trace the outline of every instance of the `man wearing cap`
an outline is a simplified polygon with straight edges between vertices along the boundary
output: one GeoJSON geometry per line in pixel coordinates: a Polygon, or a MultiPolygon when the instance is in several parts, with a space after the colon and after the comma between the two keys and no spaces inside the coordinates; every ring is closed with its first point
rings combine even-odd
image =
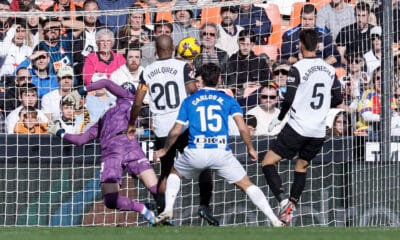
{"type": "Polygon", "coordinates": [[[222,21],[218,28],[219,34],[219,38],[216,47],[221,49],[227,52],[229,56],[230,56],[239,50],[238,41],[238,36],[240,31],[244,29],[244,28],[238,25],[235,25],[235,22],[238,16],[238,10],[236,6],[229,6],[225,7],[221,7],[220,13],[222,21]]]}
{"type": "Polygon", "coordinates": [[[364,54],[364,58],[367,66],[367,73],[369,74],[370,78],[372,78],[372,74],[375,69],[380,66],[381,60],[381,40],[382,30],[381,26],[376,26],[372,28],[370,32],[371,50],[364,54]]]}
{"type": "Polygon", "coordinates": [[[181,39],[188,37],[193,37],[200,41],[199,32],[197,28],[193,26],[192,25],[192,19],[195,17],[192,9],[184,9],[186,8],[183,8],[188,6],[188,2],[185,0],[179,0],[173,7],[177,9],[173,12],[174,21],[173,26],[173,31],[172,35],[174,47],[178,45],[181,39]]]}
{"type": "Polygon", "coordinates": [[[40,46],[36,46],[34,50],[32,55],[27,58],[17,67],[16,72],[21,68],[28,68],[32,77],[32,83],[37,87],[38,93],[39,98],[41,98],[47,93],[55,89],[58,89],[59,85],[56,75],[50,71],[50,65],[49,67],[50,58],[49,53],[45,49],[40,46]]]}
{"type": "Polygon", "coordinates": [[[69,93],[71,92],[73,85],[73,69],[68,66],[64,66],[57,72],[57,79],[59,83],[60,87],[59,88],[48,93],[43,96],[41,103],[41,108],[50,120],[59,119],[61,111],[60,106],[61,99],[69,93]]]}

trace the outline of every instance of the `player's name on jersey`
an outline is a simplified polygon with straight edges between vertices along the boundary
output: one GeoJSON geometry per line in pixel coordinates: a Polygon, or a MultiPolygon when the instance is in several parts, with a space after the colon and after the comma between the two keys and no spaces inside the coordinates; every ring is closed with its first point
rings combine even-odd
{"type": "Polygon", "coordinates": [[[227,140],[226,136],[218,136],[212,137],[196,136],[194,140],[194,142],[196,145],[199,144],[219,144],[226,145],[228,143],[227,140]]]}
{"type": "Polygon", "coordinates": [[[201,101],[208,100],[215,100],[221,104],[223,104],[223,98],[220,97],[216,95],[210,94],[206,95],[199,95],[201,96],[194,98],[196,99],[192,101],[192,104],[195,105],[199,104],[201,101]]]}
{"type": "Polygon", "coordinates": [[[162,68],[157,68],[153,70],[147,74],[148,78],[150,79],[154,77],[159,74],[167,74],[176,75],[178,72],[178,70],[172,67],[160,67],[162,68]]]}
{"type": "Polygon", "coordinates": [[[303,81],[307,81],[309,79],[310,75],[311,75],[315,72],[325,72],[329,75],[330,75],[331,78],[333,78],[335,77],[330,74],[332,74],[332,70],[331,72],[326,66],[320,65],[316,65],[318,66],[314,66],[308,69],[308,71],[304,74],[303,79],[303,81]]]}

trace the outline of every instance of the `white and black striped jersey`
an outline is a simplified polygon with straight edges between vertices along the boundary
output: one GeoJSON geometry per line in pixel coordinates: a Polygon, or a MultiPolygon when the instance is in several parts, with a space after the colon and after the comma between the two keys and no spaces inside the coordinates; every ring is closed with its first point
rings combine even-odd
{"type": "Polygon", "coordinates": [[[335,68],[325,62],[320,58],[304,58],[293,65],[290,70],[287,82],[287,91],[284,97],[281,112],[278,119],[282,120],[290,109],[288,124],[299,134],[305,137],[313,137],[320,138],[325,137],[326,129],[326,118],[330,108],[335,107],[342,102],[341,87],[335,72],[335,68]]]}
{"type": "Polygon", "coordinates": [[[168,59],[164,59],[158,60],[146,67],[143,71],[140,78],[140,83],[145,84],[148,88],[148,93],[150,97],[150,101],[149,106],[152,113],[153,124],[155,135],[158,137],[166,137],[173,126],[177,117],[180,106],[183,101],[187,96],[186,87],[186,83],[194,80],[194,71],[188,64],[180,60],[170,58],[168,59]]]}

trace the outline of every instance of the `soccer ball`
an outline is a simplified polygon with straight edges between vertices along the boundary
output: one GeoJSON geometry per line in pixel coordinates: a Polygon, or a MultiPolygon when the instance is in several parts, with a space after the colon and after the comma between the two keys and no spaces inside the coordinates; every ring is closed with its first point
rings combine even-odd
{"type": "Polygon", "coordinates": [[[183,58],[188,60],[192,60],[196,58],[196,57],[200,55],[201,48],[199,42],[193,37],[186,37],[179,42],[177,49],[177,53],[183,58]]]}

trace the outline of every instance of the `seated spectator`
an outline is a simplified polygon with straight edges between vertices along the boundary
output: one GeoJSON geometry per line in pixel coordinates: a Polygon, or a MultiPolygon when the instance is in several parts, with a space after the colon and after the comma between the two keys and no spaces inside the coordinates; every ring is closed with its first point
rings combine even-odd
{"type": "Polygon", "coordinates": [[[356,4],[355,10],[356,22],[352,24],[346,26],[341,29],[336,38],[336,44],[342,60],[342,63],[345,64],[346,62],[345,56],[350,55],[355,53],[359,53],[363,54],[369,51],[371,48],[370,31],[373,26],[367,22],[369,21],[370,9],[369,4],[365,2],[360,2],[356,4]]]}
{"type": "Polygon", "coordinates": [[[4,96],[4,102],[2,99],[0,102],[0,109],[4,112],[6,117],[12,110],[13,110],[20,105],[18,94],[19,88],[25,84],[30,83],[32,83],[32,78],[28,69],[26,68],[20,68],[16,73],[14,86],[7,89],[4,96]]]}
{"type": "MultiPolygon", "coordinates": [[[[28,16],[26,19],[27,24],[26,27],[27,36],[27,40],[26,44],[31,47],[33,48],[38,45],[40,41],[43,37],[41,30],[40,19],[39,21],[39,16],[28,16]]],[[[29,7],[28,12],[32,12],[32,13],[36,12],[40,12],[40,9],[35,5],[29,7]]]]}
{"type": "MultiPolygon", "coordinates": [[[[266,62],[255,55],[252,49],[255,43],[256,38],[253,32],[246,29],[239,32],[238,38],[239,50],[229,58],[229,71],[227,85],[229,88],[234,89],[235,95],[239,97],[241,96],[245,97],[249,95],[257,89],[262,85],[266,85],[271,78],[271,74],[268,66],[266,62]]],[[[252,107],[251,105],[247,105],[247,107],[252,107]]]]}
{"type": "Polygon", "coordinates": [[[10,1],[10,10],[12,11],[16,11],[16,12],[20,11],[25,12],[23,11],[27,11],[33,6],[34,6],[36,1],[34,0],[14,0],[10,1]]]}
{"type": "Polygon", "coordinates": [[[25,43],[27,38],[26,26],[26,22],[21,18],[17,18],[12,26],[8,31],[8,35],[12,38],[8,38],[1,42],[0,43],[0,55],[5,57],[4,63],[0,70],[0,76],[6,76],[13,75],[17,66],[28,57],[32,54],[32,48],[25,43]]]}
{"type": "Polygon", "coordinates": [[[22,108],[19,115],[19,119],[15,126],[14,131],[14,133],[19,134],[42,134],[47,133],[46,126],[47,128],[47,123],[45,123],[41,122],[40,118],[38,118],[38,113],[36,109],[34,107],[30,106],[25,106],[27,107],[22,108]]]}
{"type": "MultiPolygon", "coordinates": [[[[13,20],[9,17],[0,16],[0,41],[4,41],[7,35],[7,33],[12,24],[11,20],[13,20]]],[[[10,4],[8,0],[0,0],[0,15],[5,12],[9,12],[10,10],[10,4]]]]}
{"type": "Polygon", "coordinates": [[[38,114],[38,118],[39,118],[41,122],[48,122],[48,120],[45,114],[40,110],[36,108],[38,101],[37,90],[35,86],[31,83],[27,83],[27,84],[22,85],[19,90],[19,99],[21,103],[21,105],[17,107],[17,108],[10,112],[6,119],[6,125],[7,133],[11,134],[14,133],[15,126],[19,119],[21,109],[28,106],[34,107],[37,110],[38,114]]]}
{"type": "Polygon", "coordinates": [[[239,50],[238,41],[238,35],[240,31],[244,29],[244,28],[240,26],[235,24],[235,22],[238,16],[238,10],[236,6],[231,6],[227,7],[221,7],[220,13],[221,17],[221,23],[218,27],[219,37],[217,42],[216,47],[223,50],[227,52],[228,56],[230,56],[235,53],[239,50]]]}
{"type": "MultiPolygon", "coordinates": [[[[126,21],[126,14],[116,14],[114,15],[101,15],[99,18],[100,22],[109,28],[115,33],[117,32],[119,28],[125,25],[126,21]]],[[[135,3],[135,0],[112,0],[114,1],[106,0],[97,0],[100,10],[122,10],[127,9],[135,3]]]]}
{"type": "Polygon", "coordinates": [[[346,112],[341,109],[333,108],[335,109],[330,109],[330,111],[327,117],[327,137],[336,137],[351,136],[353,131],[352,130],[351,118],[348,116],[346,112]]]}
{"type": "Polygon", "coordinates": [[[228,62],[229,58],[227,53],[223,50],[216,47],[217,42],[219,37],[218,27],[213,23],[206,23],[200,28],[201,48],[201,54],[194,59],[193,63],[197,71],[201,70],[201,66],[207,63],[214,63],[218,65],[221,69],[221,75],[222,81],[226,86],[227,80],[227,72],[231,72],[229,69],[229,64],[228,62]]]}
{"type": "Polygon", "coordinates": [[[50,58],[49,54],[45,49],[40,46],[38,46],[33,50],[33,54],[26,59],[17,67],[16,72],[21,68],[28,68],[32,77],[32,83],[36,86],[38,90],[39,98],[41,98],[47,93],[53,90],[58,89],[59,85],[57,80],[56,75],[50,72],[50,58]]]}
{"type": "Polygon", "coordinates": [[[50,92],[46,94],[42,97],[41,105],[41,109],[46,115],[49,120],[54,120],[59,118],[61,113],[60,104],[63,97],[70,93],[73,87],[73,78],[74,74],[72,68],[68,66],[64,66],[57,72],[57,77],[60,87],[57,89],[50,92]]]}
{"type": "Polygon", "coordinates": [[[243,27],[244,28],[248,28],[255,33],[256,37],[256,44],[261,45],[266,44],[265,39],[271,35],[272,29],[271,21],[266,14],[264,8],[258,7],[248,2],[246,3],[242,3],[239,8],[238,17],[235,22],[235,24],[243,27]]]}
{"type": "Polygon", "coordinates": [[[394,136],[400,136],[400,88],[397,84],[397,86],[395,86],[393,91],[394,93],[393,95],[395,103],[396,108],[394,110],[391,119],[391,135],[394,136]]]}
{"type": "Polygon", "coordinates": [[[348,25],[355,23],[354,7],[350,5],[343,0],[333,0],[329,3],[328,3],[318,10],[316,22],[316,25],[322,28],[326,28],[330,30],[333,39],[337,39],[336,38],[339,32],[342,28],[348,25]]]}
{"type": "Polygon", "coordinates": [[[290,64],[293,64],[303,57],[301,54],[299,45],[300,41],[299,38],[299,34],[302,29],[315,29],[318,34],[318,38],[317,57],[320,57],[324,59],[326,63],[333,65],[339,65],[341,60],[339,53],[335,46],[333,42],[331,32],[327,29],[316,26],[316,20],[317,10],[313,4],[305,4],[301,10],[301,23],[297,26],[285,32],[282,37],[281,54],[282,59],[288,60],[290,64]]]}
{"type": "Polygon", "coordinates": [[[179,0],[175,3],[174,7],[179,8],[173,12],[174,21],[173,26],[173,32],[172,34],[174,46],[177,46],[179,42],[183,39],[187,37],[193,37],[200,41],[199,33],[198,29],[194,26],[192,25],[192,21],[195,16],[194,15],[194,11],[191,9],[185,8],[190,4],[185,0],[179,0]]]}
{"type": "Polygon", "coordinates": [[[351,81],[352,87],[354,91],[354,93],[353,93],[355,97],[360,98],[363,94],[363,93],[369,86],[370,79],[368,74],[365,71],[366,66],[365,61],[362,54],[360,53],[355,53],[348,56],[346,56],[346,60],[348,67],[348,75],[343,78],[342,81],[342,85],[344,80],[345,81],[351,81]]]}
{"type": "MultiPolygon", "coordinates": [[[[73,66],[75,75],[77,82],[77,86],[83,86],[83,78],[82,73],[84,62],[86,58],[90,53],[98,51],[96,40],[96,32],[101,29],[106,27],[98,21],[98,14],[92,14],[88,13],[90,14],[86,14],[81,18],[83,23],[83,27],[78,35],[77,34],[74,43],[74,49],[73,56],[74,62],[73,66]]],[[[86,0],[83,5],[83,11],[90,12],[98,11],[99,7],[96,0],[86,0]]]]}
{"type": "Polygon", "coordinates": [[[278,89],[274,85],[270,84],[271,85],[264,86],[260,88],[259,102],[257,106],[249,110],[245,115],[254,115],[257,120],[257,127],[255,135],[266,135],[273,136],[278,134],[281,130],[288,120],[288,115],[284,118],[280,125],[274,128],[272,132],[269,132],[268,129],[270,122],[279,115],[280,111],[276,106],[277,106],[279,95],[278,89]]]}
{"type": "Polygon", "coordinates": [[[61,100],[60,104],[61,112],[61,116],[54,122],[60,124],[61,128],[65,129],[65,132],[68,133],[73,134],[77,134],[82,133],[85,126],[84,116],[83,112],[77,114],[74,108],[74,104],[68,101],[61,100]]]}
{"type": "Polygon", "coordinates": [[[356,96],[357,91],[354,90],[355,85],[354,81],[353,83],[350,78],[346,76],[342,80],[341,78],[342,90],[343,101],[342,106],[343,110],[352,116],[356,113],[358,107],[358,103],[361,97],[362,96],[356,96]]]}
{"type": "MultiPolygon", "coordinates": [[[[120,27],[117,33],[116,38],[117,42],[116,47],[119,51],[120,50],[124,51],[124,49],[128,48],[129,44],[133,43],[137,41],[142,45],[146,44],[150,42],[150,36],[151,34],[149,29],[145,25],[145,13],[131,12],[126,19],[126,24],[120,27]]],[[[140,5],[135,5],[130,8],[130,10],[144,10],[140,5]]]]}
{"type": "Polygon", "coordinates": [[[141,48],[142,56],[141,63],[144,68],[154,62],[157,58],[157,55],[155,49],[155,40],[158,36],[162,35],[166,35],[171,36],[171,35],[173,31],[173,27],[171,23],[167,21],[163,20],[154,23],[154,33],[153,31],[154,36],[152,41],[148,43],[147,43],[141,48]]]}
{"type": "Polygon", "coordinates": [[[72,0],[58,0],[56,1],[55,1],[54,5],[50,7],[47,9],[45,10],[47,11],[62,12],[60,11],[70,12],[71,17],[63,17],[62,20],[65,20],[76,19],[74,14],[76,11],[80,11],[83,9],[72,0]]]}
{"type": "Polygon", "coordinates": [[[284,98],[284,94],[286,93],[287,87],[287,82],[288,74],[290,70],[291,66],[289,62],[284,60],[282,61],[277,61],[273,63],[272,68],[273,81],[278,85],[279,89],[279,98],[281,102],[284,98]]]}
{"type": "Polygon", "coordinates": [[[114,46],[115,40],[114,35],[112,31],[106,28],[96,31],[96,43],[98,48],[97,52],[90,53],[86,58],[83,68],[83,74],[84,84],[86,85],[90,84],[91,81],[94,74],[100,73],[105,74],[109,79],[113,72],[126,63],[125,58],[120,54],[113,51],[112,47],[114,46]]]}
{"type": "Polygon", "coordinates": [[[372,74],[375,69],[380,66],[381,62],[381,41],[382,29],[380,26],[376,26],[371,29],[370,33],[371,45],[371,50],[364,54],[364,58],[366,63],[367,70],[366,68],[368,74],[371,79],[372,75],[372,74]]]}

